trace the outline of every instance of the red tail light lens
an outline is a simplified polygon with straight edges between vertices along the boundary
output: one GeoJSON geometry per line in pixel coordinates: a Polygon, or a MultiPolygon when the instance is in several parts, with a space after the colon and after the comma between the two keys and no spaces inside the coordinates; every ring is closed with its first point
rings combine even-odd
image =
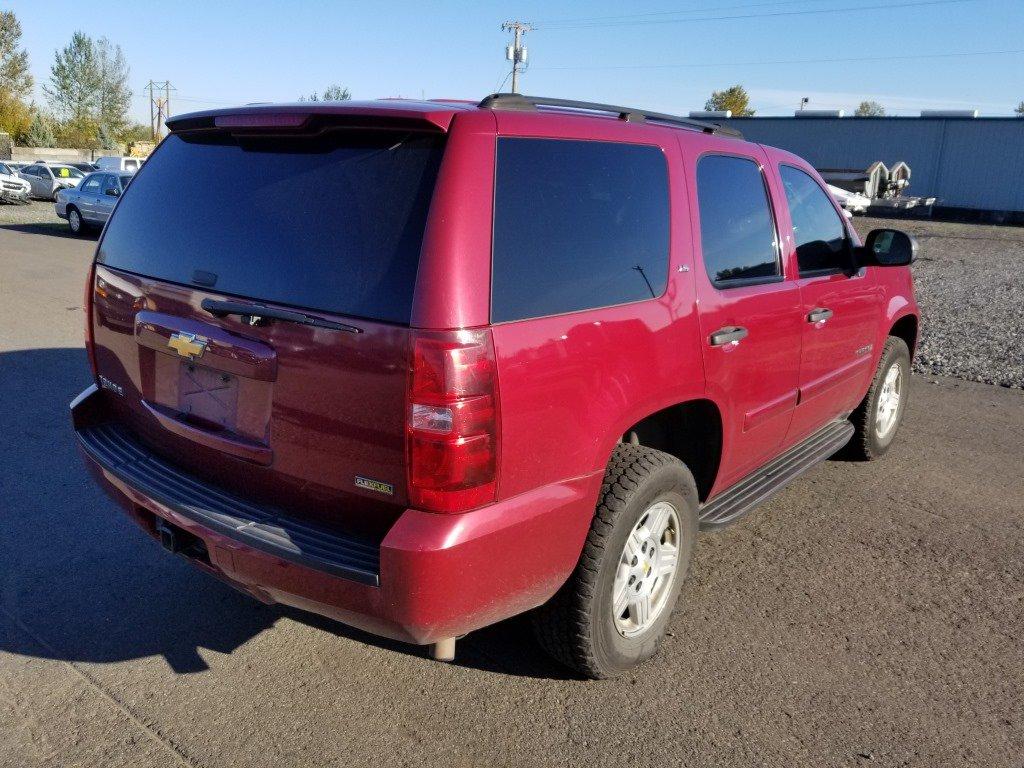
{"type": "Polygon", "coordinates": [[[95,347],[94,343],[92,319],[93,311],[93,300],[95,279],[95,263],[90,268],[85,286],[85,290],[83,302],[83,308],[85,315],[85,345],[92,374],[94,381],[97,375],[97,366],[95,356],[95,347]]]}
{"type": "Polygon", "coordinates": [[[408,422],[409,490],[411,504],[422,509],[440,512],[460,512],[495,501],[499,436],[496,364],[490,330],[418,332],[414,339],[408,422]]]}

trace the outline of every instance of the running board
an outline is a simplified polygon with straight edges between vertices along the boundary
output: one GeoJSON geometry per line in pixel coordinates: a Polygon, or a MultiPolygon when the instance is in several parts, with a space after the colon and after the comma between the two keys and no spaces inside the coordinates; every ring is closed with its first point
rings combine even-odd
{"type": "Polygon", "coordinates": [[[853,424],[845,419],[831,423],[707,502],[700,508],[698,517],[701,530],[712,530],[721,528],[735,521],[778,492],[792,481],[831,456],[848,443],[855,430],[853,424]]]}

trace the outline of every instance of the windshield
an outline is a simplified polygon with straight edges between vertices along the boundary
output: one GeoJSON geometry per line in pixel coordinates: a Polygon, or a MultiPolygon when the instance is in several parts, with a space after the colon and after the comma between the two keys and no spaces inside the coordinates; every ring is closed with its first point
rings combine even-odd
{"type": "Polygon", "coordinates": [[[55,178],[84,178],[84,173],[80,170],[71,166],[49,166],[55,178]]]}
{"type": "Polygon", "coordinates": [[[348,131],[298,138],[240,138],[221,135],[194,136],[171,134],[132,180],[107,227],[97,258],[100,263],[144,275],[233,295],[372,319],[408,324],[426,217],[442,152],[441,137],[414,133],[348,131]]]}

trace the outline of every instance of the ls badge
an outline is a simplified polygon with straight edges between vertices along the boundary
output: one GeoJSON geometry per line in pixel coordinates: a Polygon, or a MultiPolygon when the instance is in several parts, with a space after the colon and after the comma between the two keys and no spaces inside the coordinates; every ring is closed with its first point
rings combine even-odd
{"type": "Polygon", "coordinates": [[[189,360],[193,360],[202,356],[206,350],[208,343],[206,340],[198,337],[194,334],[183,332],[176,332],[171,335],[167,346],[176,351],[178,355],[189,360]]]}

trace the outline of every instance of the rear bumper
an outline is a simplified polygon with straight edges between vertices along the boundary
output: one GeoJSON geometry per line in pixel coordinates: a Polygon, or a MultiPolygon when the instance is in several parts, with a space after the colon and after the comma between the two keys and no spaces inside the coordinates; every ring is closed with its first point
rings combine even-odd
{"type": "Polygon", "coordinates": [[[549,485],[508,500],[459,515],[434,514],[410,509],[404,512],[380,542],[353,539],[238,498],[179,471],[132,440],[130,434],[104,421],[103,393],[93,385],[72,403],[72,419],[85,462],[104,488],[148,532],[156,538],[159,520],[165,520],[204,542],[205,557],[191,559],[198,566],[265,602],[278,602],[321,614],[373,633],[408,642],[424,644],[466,633],[540,605],[554,594],[574,568],[588,530],[600,482],[600,474],[549,485]]]}

